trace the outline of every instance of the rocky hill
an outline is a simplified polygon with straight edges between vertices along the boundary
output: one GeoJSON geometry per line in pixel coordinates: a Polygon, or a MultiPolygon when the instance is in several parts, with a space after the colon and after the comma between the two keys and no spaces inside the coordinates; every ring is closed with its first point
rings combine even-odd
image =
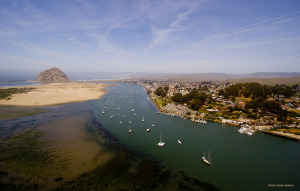
{"type": "Polygon", "coordinates": [[[44,71],[43,71],[39,74],[38,75],[35,80],[39,82],[68,82],[69,80],[67,76],[64,72],[57,68],[53,67],[53,68],[48,69],[44,71]]]}

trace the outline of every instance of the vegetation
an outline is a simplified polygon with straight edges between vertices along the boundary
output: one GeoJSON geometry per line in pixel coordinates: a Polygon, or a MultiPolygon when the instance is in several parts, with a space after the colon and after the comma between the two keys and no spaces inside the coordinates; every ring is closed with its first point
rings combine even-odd
{"type": "Polygon", "coordinates": [[[173,95],[171,99],[175,102],[183,104],[184,103],[186,103],[190,109],[197,110],[199,110],[201,107],[205,102],[207,97],[206,94],[199,92],[199,90],[194,89],[189,93],[183,96],[181,93],[177,93],[173,95]]]}
{"type": "Polygon", "coordinates": [[[47,142],[43,141],[43,133],[39,131],[30,130],[25,132],[7,139],[1,139],[0,146],[0,162],[4,164],[8,169],[12,169],[13,171],[20,172],[34,176],[57,176],[66,164],[66,161],[62,160],[56,155],[51,150],[47,149],[47,142]]]}
{"type": "Polygon", "coordinates": [[[0,99],[6,99],[8,100],[12,98],[10,97],[14,94],[25,93],[30,91],[34,89],[35,88],[9,88],[5,89],[0,89],[0,99]]]}
{"type": "MultiPolygon", "coordinates": [[[[262,85],[258,83],[238,83],[238,84],[228,87],[223,90],[219,91],[220,96],[221,94],[226,99],[230,99],[234,101],[236,97],[250,98],[250,101],[247,101],[245,105],[245,109],[250,110],[250,109],[257,114],[248,113],[243,110],[244,113],[248,114],[247,117],[255,119],[259,119],[260,117],[258,114],[259,111],[262,114],[271,113],[277,115],[278,121],[286,121],[288,116],[289,112],[281,108],[282,103],[283,105],[281,98],[279,97],[286,98],[290,97],[296,93],[293,89],[299,87],[294,85],[293,88],[291,86],[279,85],[274,86],[262,85]]],[[[295,113],[290,113],[290,116],[296,116],[295,113]]],[[[235,110],[232,108],[228,108],[231,112],[235,110]]],[[[238,109],[242,110],[241,108],[238,109]]]]}
{"type": "Polygon", "coordinates": [[[286,97],[290,97],[290,96],[294,95],[295,92],[293,91],[291,86],[280,85],[272,86],[266,85],[262,85],[258,83],[239,83],[232,86],[228,87],[224,90],[219,92],[220,95],[224,96],[225,99],[228,99],[230,97],[243,97],[255,99],[256,98],[266,98],[273,97],[276,95],[282,95],[286,97]]]}
{"type": "Polygon", "coordinates": [[[43,110],[34,108],[22,108],[4,107],[0,107],[0,121],[2,120],[6,120],[13,119],[17,118],[30,116],[47,112],[47,110],[43,110]]]}

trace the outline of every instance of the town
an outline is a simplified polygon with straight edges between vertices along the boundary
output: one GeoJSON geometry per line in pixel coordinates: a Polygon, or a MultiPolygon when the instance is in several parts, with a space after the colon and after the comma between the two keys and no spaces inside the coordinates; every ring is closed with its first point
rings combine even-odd
{"type": "Polygon", "coordinates": [[[165,114],[204,124],[209,121],[227,124],[238,127],[242,127],[238,131],[252,136],[255,131],[261,131],[298,140],[300,140],[300,108],[299,85],[288,86],[284,85],[278,85],[272,86],[266,85],[262,85],[258,83],[243,83],[233,84],[227,83],[223,84],[206,81],[199,82],[195,81],[187,81],[183,82],[175,81],[141,80],[133,83],[138,83],[142,85],[151,98],[161,114],[165,114]]]}

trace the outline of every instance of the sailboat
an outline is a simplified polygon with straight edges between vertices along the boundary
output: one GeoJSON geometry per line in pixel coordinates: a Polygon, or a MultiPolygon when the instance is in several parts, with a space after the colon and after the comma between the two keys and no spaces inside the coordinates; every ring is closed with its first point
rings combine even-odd
{"type": "Polygon", "coordinates": [[[154,127],[154,121],[153,119],[152,127],[154,127]]]}
{"type": "Polygon", "coordinates": [[[162,143],[161,136],[160,134],[160,142],[156,144],[159,146],[162,147],[166,144],[163,142],[162,143]]]}
{"type": "Polygon", "coordinates": [[[181,145],[182,145],[182,143],[179,139],[178,141],[178,144],[181,145]]]}
{"type": "Polygon", "coordinates": [[[144,117],[143,115],[142,122],[144,122],[144,117]]]}
{"type": "Polygon", "coordinates": [[[119,125],[121,125],[122,124],[121,117],[120,120],[119,125]]]}
{"type": "Polygon", "coordinates": [[[150,129],[149,128],[145,131],[150,132],[150,129]]]}
{"type": "Polygon", "coordinates": [[[104,107],[103,110],[102,114],[106,113],[104,111],[104,107]]]}
{"type": "Polygon", "coordinates": [[[208,152],[208,155],[206,159],[205,154],[206,154],[204,151],[204,156],[202,158],[203,162],[211,166],[212,167],[211,159],[209,150],[208,152]]]}
{"type": "Polygon", "coordinates": [[[131,126],[129,126],[129,133],[133,132],[132,131],[131,126]]]}

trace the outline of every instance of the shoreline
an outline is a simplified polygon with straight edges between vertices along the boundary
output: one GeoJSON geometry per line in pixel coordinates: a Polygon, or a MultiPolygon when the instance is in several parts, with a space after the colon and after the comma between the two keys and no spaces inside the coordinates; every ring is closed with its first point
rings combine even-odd
{"type": "MultiPolygon", "coordinates": [[[[280,137],[287,138],[292,140],[299,141],[300,143],[300,137],[299,135],[286,133],[275,131],[274,130],[270,131],[255,129],[255,131],[258,131],[266,133],[271,135],[275,135],[280,137]]],[[[178,113],[175,113],[171,111],[165,111],[161,108],[160,108],[158,104],[153,98],[151,94],[149,96],[151,100],[154,104],[159,112],[162,114],[174,116],[178,116],[178,113]]],[[[234,127],[239,128],[240,126],[234,124],[226,123],[222,123],[222,121],[216,120],[211,120],[207,119],[207,121],[215,123],[218,123],[228,125],[234,127]]],[[[188,119],[188,118],[184,113],[185,118],[181,117],[183,120],[188,119]]]]}
{"type": "Polygon", "coordinates": [[[275,131],[274,130],[270,131],[260,130],[260,131],[268,134],[277,136],[291,139],[297,141],[299,141],[300,143],[300,136],[298,135],[286,133],[275,131]]]}
{"type": "MultiPolygon", "coordinates": [[[[0,106],[19,106],[24,107],[47,106],[51,106],[70,103],[76,102],[80,102],[97,99],[101,98],[107,91],[105,88],[110,84],[99,83],[79,82],[68,82],[64,83],[49,83],[32,86],[19,86],[15,88],[34,88],[26,93],[19,93],[11,95],[9,99],[0,99],[0,106]]],[[[9,89],[7,88],[0,88],[1,89],[9,89]]]]}

